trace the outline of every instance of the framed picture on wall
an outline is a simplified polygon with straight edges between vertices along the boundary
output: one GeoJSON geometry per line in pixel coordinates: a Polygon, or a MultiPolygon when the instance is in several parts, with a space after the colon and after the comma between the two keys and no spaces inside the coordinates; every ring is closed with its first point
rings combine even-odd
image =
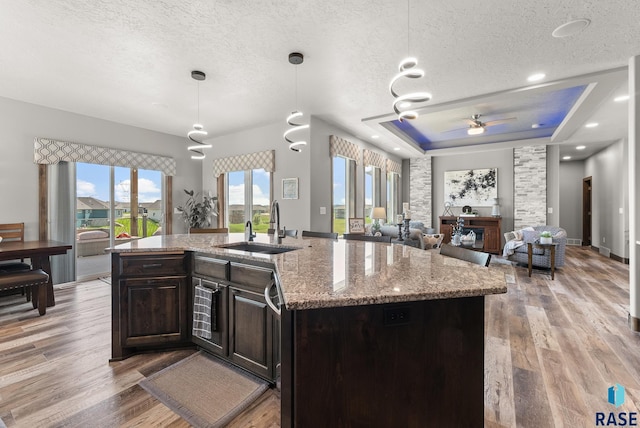
{"type": "Polygon", "coordinates": [[[298,199],[298,178],[286,178],[282,180],[282,199],[298,199]]]}
{"type": "Polygon", "coordinates": [[[349,233],[354,234],[364,234],[365,232],[365,223],[364,218],[349,218],[349,233]]]}
{"type": "Polygon", "coordinates": [[[451,202],[453,206],[460,207],[468,206],[472,207],[485,206],[492,206],[494,199],[498,197],[497,188],[497,168],[486,168],[484,169],[461,170],[455,171],[446,171],[444,174],[444,199],[451,202]]]}

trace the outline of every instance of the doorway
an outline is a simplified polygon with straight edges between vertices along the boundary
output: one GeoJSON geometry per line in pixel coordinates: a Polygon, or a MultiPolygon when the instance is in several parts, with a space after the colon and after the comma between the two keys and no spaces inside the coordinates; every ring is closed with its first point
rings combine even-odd
{"type": "Polygon", "coordinates": [[[583,198],[582,196],[583,204],[582,216],[583,229],[583,233],[582,246],[591,246],[592,244],[591,236],[592,224],[592,177],[590,176],[583,179],[583,198]]]}

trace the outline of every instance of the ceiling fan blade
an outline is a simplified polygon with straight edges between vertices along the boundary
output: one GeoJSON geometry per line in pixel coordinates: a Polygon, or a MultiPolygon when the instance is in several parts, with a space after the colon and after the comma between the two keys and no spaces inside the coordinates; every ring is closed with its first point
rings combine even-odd
{"type": "Polygon", "coordinates": [[[486,126],[491,126],[505,123],[518,119],[515,117],[511,117],[513,118],[508,118],[491,121],[486,122],[485,125],[486,126]]]}

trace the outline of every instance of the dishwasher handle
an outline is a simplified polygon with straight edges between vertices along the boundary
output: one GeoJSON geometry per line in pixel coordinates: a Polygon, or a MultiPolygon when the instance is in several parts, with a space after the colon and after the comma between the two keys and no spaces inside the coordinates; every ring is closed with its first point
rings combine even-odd
{"type": "Polygon", "coordinates": [[[270,290],[275,284],[276,286],[275,281],[271,281],[271,283],[265,287],[264,294],[265,299],[268,306],[280,317],[281,313],[281,310],[275,305],[271,299],[270,290]]]}

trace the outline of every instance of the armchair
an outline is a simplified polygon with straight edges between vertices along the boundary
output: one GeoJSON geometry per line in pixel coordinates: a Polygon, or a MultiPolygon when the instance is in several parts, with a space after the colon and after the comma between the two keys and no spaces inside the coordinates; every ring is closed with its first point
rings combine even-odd
{"type": "MultiPolygon", "coordinates": [[[[556,226],[543,225],[514,232],[509,232],[505,233],[506,242],[503,254],[511,261],[528,264],[527,243],[536,241],[539,237],[541,232],[546,231],[551,232],[553,239],[553,243],[557,244],[555,252],[555,268],[560,267],[564,265],[565,259],[565,250],[567,239],[566,231],[562,228],[556,226]]],[[[550,253],[549,249],[533,248],[532,266],[551,268],[550,253]]]]}

